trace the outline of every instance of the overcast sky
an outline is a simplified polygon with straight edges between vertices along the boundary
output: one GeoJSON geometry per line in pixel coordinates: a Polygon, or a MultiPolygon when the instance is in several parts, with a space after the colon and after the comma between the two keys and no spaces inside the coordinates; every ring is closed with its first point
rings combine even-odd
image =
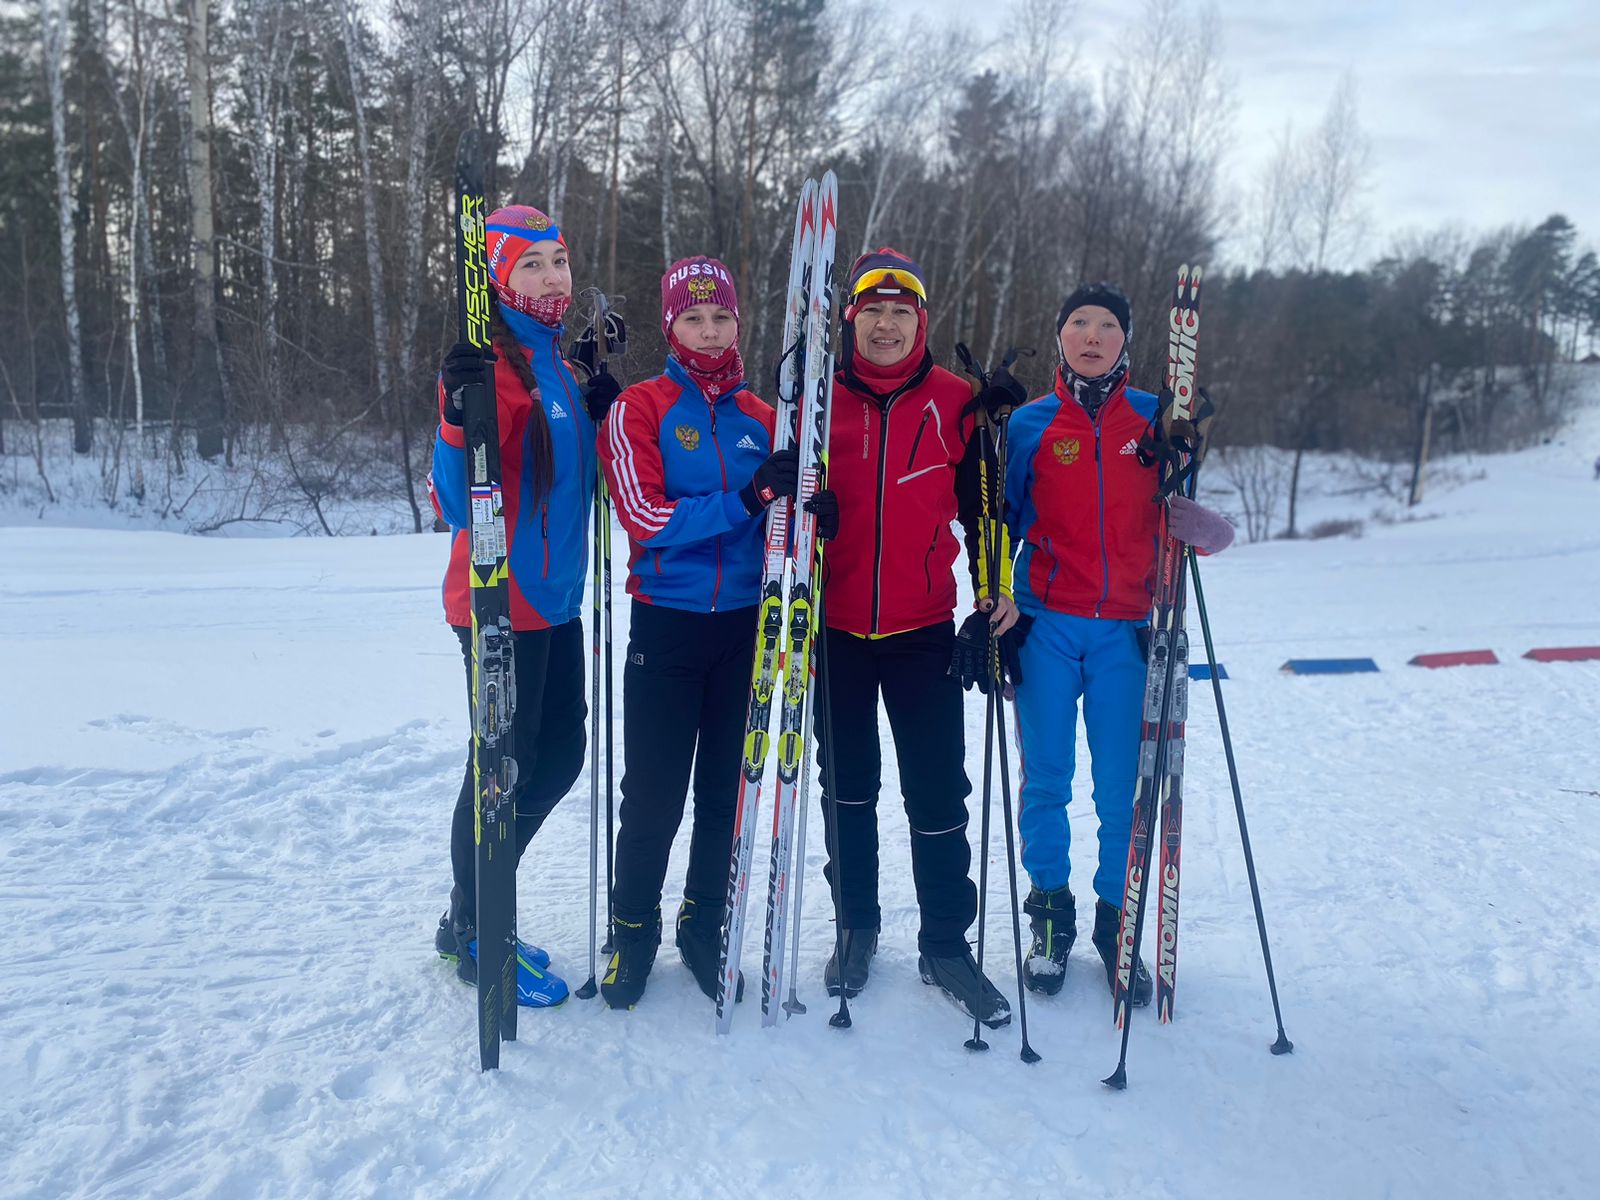
{"type": "MultiPolygon", "coordinates": [[[[1371,184],[1365,203],[1373,225],[1363,256],[1380,253],[1395,233],[1455,224],[1471,231],[1509,223],[1535,224],[1554,211],[1564,212],[1578,227],[1581,241],[1600,248],[1600,2],[1576,0],[1392,0],[1217,0],[1223,31],[1223,55],[1238,97],[1229,180],[1245,186],[1253,179],[1287,119],[1300,132],[1318,123],[1344,71],[1355,79],[1361,122],[1374,148],[1371,184]]],[[[1131,0],[1080,0],[1074,24],[1084,36],[1079,62],[1097,71],[1116,34],[1118,22],[1137,20],[1139,5],[1131,0]]],[[[977,0],[930,0],[932,5],[970,24],[977,0]]]]}

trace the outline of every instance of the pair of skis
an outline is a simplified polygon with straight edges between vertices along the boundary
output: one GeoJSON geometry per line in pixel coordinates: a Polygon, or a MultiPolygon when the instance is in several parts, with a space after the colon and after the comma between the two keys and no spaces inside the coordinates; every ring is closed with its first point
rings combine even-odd
{"type": "MultiPolygon", "coordinates": [[[[829,170],[820,181],[806,180],[797,208],[779,376],[774,451],[799,445],[799,496],[778,498],[768,508],[757,633],[723,927],[716,1009],[716,1031],[725,1035],[731,1028],[765,761],[772,742],[769,731],[781,660],[783,670],[762,981],[762,1026],[777,1024],[783,978],[791,878],[795,883],[794,909],[798,914],[802,892],[805,816],[808,787],[806,725],[810,708],[813,646],[819,629],[822,554],[814,516],[802,506],[824,486],[833,370],[834,262],[837,225],[837,179],[829,170]],[[801,820],[799,852],[793,847],[796,808],[801,820]]],[[[798,952],[797,919],[789,997],[780,1007],[793,1013],[806,1011],[795,994],[792,976],[798,952]]]]}
{"type": "MultiPolygon", "coordinates": [[[[478,1020],[480,1064],[483,1070],[498,1069],[501,1040],[515,1040],[517,1021],[515,901],[516,840],[513,789],[518,771],[510,739],[516,694],[497,407],[492,366],[486,364],[484,382],[463,388],[462,409],[471,518],[469,568],[471,604],[471,698],[474,787],[478,1020]]],[[[457,144],[455,220],[458,278],[459,339],[487,352],[490,346],[490,303],[485,241],[486,206],[478,133],[469,129],[457,144]]]]}
{"type": "MultiPolygon", "coordinates": [[[[1152,833],[1159,827],[1160,848],[1156,1001],[1159,1020],[1171,1021],[1175,988],[1181,853],[1182,793],[1190,651],[1185,623],[1187,583],[1185,547],[1169,534],[1163,512],[1150,631],[1149,656],[1143,703],[1137,787],[1118,940],[1114,990],[1114,1019],[1122,1034],[1118,1066],[1105,1083],[1119,1089],[1125,1086],[1125,1066],[1135,965],[1139,960],[1144,914],[1148,904],[1152,833]]],[[[1197,389],[1195,377],[1202,267],[1179,267],[1170,314],[1166,389],[1154,433],[1162,502],[1174,494],[1193,496],[1197,472],[1204,449],[1204,431],[1212,415],[1210,403],[1197,389]]]]}

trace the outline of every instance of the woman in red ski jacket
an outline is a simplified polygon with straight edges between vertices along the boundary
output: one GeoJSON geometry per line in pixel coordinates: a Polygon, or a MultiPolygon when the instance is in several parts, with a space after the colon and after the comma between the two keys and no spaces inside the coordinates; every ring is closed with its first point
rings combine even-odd
{"type": "Polygon", "coordinates": [[[832,392],[827,485],[838,499],[838,531],[824,555],[824,627],[818,674],[830,720],[817,722],[825,788],[824,813],[837,857],[826,870],[836,889],[844,963],[836,950],[824,970],[828,993],[854,995],[866,984],[879,932],[877,802],[880,788],[879,695],[884,702],[897,749],[901,789],[910,827],[912,868],[920,912],[919,967],[924,981],[939,985],[968,1013],[997,1028],[1010,1020],[1009,1004],[978,969],[964,936],[976,916],[976,889],[970,877],[961,685],[948,674],[954,646],[957,592],[953,569],[960,548],[950,522],[964,523],[979,603],[1000,619],[1012,615],[1009,596],[994,596],[976,569],[977,477],[972,388],[934,363],[926,345],[926,292],[918,266],[887,246],[857,259],[849,272],[841,357],[832,392]],[[838,795],[826,791],[830,773],[838,795]]]}

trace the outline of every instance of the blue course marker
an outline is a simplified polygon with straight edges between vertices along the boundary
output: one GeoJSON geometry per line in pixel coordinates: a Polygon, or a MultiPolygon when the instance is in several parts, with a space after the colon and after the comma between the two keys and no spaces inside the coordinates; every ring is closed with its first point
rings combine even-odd
{"type": "Polygon", "coordinates": [[[1340,674],[1375,672],[1380,669],[1372,658],[1351,658],[1349,659],[1290,659],[1279,669],[1284,673],[1299,675],[1340,674]]]}
{"type": "MultiPolygon", "coordinates": [[[[1195,663],[1190,666],[1189,673],[1191,680],[1208,681],[1212,678],[1209,664],[1201,663],[1195,663]]],[[[1224,664],[1217,664],[1217,677],[1222,680],[1226,680],[1230,678],[1224,664]]]]}

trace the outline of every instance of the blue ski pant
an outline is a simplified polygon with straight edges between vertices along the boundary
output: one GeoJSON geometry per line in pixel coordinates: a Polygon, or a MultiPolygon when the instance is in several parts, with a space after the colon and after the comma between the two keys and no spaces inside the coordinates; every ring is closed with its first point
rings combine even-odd
{"type": "Polygon", "coordinates": [[[1046,611],[1037,614],[1019,653],[1023,682],[1015,689],[1021,777],[1018,825],[1024,867],[1035,887],[1051,891],[1069,883],[1071,833],[1067,810],[1074,776],[1078,710],[1080,699],[1089,749],[1094,801],[1098,822],[1098,865],[1092,882],[1097,897],[1121,908],[1136,786],[1146,665],[1140,642],[1141,621],[1098,619],[1046,611]]]}

